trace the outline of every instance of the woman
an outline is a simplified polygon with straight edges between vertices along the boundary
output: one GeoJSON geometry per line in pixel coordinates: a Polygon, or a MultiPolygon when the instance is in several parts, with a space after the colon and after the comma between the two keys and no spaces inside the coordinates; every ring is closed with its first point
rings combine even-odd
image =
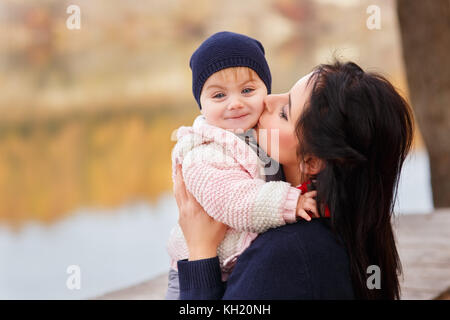
{"type": "MultiPolygon", "coordinates": [[[[320,218],[310,222],[303,221],[268,231],[260,235],[239,258],[227,284],[221,283],[216,251],[227,227],[211,219],[184,188],[182,180],[178,174],[174,191],[180,211],[179,221],[189,248],[189,261],[178,261],[181,298],[201,299],[397,299],[401,296],[398,279],[401,268],[391,224],[391,219],[399,175],[412,142],[413,122],[409,106],[388,81],[379,75],[366,73],[354,63],[336,63],[332,65],[320,65],[310,74],[299,80],[287,94],[269,95],[265,101],[266,108],[261,117],[257,129],[279,129],[279,161],[283,166],[287,182],[297,185],[309,178],[316,179],[317,199],[322,217],[327,206],[332,219],[320,218]],[[380,289],[369,289],[367,285],[367,268],[373,264],[380,268],[381,285],[380,289]]],[[[267,145],[267,151],[270,156],[270,133],[262,145],[267,145]]]]}

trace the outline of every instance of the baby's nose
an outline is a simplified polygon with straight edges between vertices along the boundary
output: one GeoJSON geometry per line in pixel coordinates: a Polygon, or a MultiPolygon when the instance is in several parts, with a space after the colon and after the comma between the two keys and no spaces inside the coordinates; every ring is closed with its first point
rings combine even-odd
{"type": "Polygon", "coordinates": [[[235,99],[231,101],[228,107],[230,110],[234,109],[238,109],[243,107],[243,106],[242,102],[238,99],[235,99]]]}

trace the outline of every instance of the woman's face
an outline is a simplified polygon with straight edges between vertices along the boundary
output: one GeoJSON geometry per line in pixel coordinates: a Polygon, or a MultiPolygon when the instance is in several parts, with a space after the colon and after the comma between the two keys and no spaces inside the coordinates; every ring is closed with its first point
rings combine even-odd
{"type": "Polygon", "coordinates": [[[298,164],[296,153],[298,145],[298,140],[295,133],[295,128],[297,120],[303,111],[305,105],[311,94],[311,85],[306,85],[312,73],[310,73],[299,80],[294,85],[289,92],[282,94],[272,94],[267,96],[264,101],[264,109],[257,125],[255,128],[259,145],[267,152],[267,154],[284,166],[294,166],[298,164]],[[272,135],[276,134],[274,130],[278,130],[278,140],[275,135],[272,142],[272,135]],[[276,153],[277,147],[274,143],[278,143],[278,158],[276,153]]]}

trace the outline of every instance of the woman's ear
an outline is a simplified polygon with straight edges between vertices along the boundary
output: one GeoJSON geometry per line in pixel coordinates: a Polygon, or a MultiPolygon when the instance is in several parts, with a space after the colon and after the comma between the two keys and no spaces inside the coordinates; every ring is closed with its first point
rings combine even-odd
{"type": "Polygon", "coordinates": [[[313,156],[308,156],[301,164],[301,169],[305,174],[310,175],[317,175],[325,166],[325,164],[323,160],[313,156]]]}

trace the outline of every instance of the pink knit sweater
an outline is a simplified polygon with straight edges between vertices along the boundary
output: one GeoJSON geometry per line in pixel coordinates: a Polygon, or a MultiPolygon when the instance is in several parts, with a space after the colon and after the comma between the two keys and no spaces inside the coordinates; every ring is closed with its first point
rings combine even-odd
{"type": "MultiPolygon", "coordinates": [[[[256,237],[258,233],[262,233],[268,229],[296,221],[296,208],[300,190],[283,181],[277,181],[265,182],[264,177],[264,165],[250,146],[232,132],[207,124],[205,118],[201,115],[196,118],[192,127],[180,127],[177,131],[177,143],[172,152],[172,176],[174,180],[176,164],[182,164],[182,173],[186,187],[211,217],[231,227],[227,232],[217,251],[224,281],[231,271],[238,257],[250,244],[256,237]]],[[[188,258],[188,249],[181,229],[178,224],[172,231],[167,246],[171,261],[171,267],[177,270],[177,261],[188,258]]]]}

